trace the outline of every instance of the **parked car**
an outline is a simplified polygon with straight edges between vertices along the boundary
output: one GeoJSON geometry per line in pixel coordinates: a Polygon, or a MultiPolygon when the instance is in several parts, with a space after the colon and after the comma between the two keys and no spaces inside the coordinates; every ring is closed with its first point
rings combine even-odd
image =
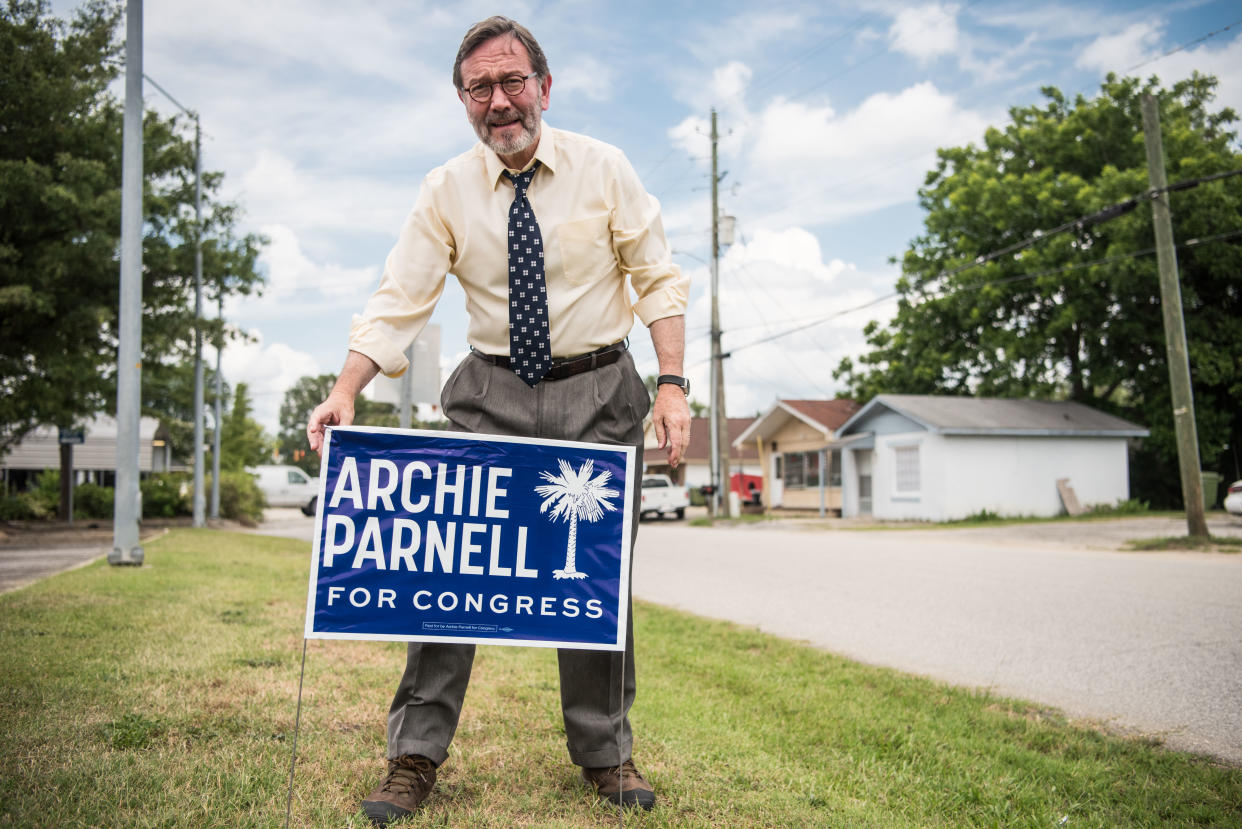
{"type": "Polygon", "coordinates": [[[254,476],[269,506],[278,507],[299,507],[304,514],[309,516],[315,513],[319,484],[319,478],[309,476],[298,467],[289,465],[261,465],[248,470],[254,476]]]}
{"type": "Polygon", "coordinates": [[[1231,484],[1228,488],[1223,504],[1226,511],[1235,515],[1242,515],[1242,479],[1231,484]]]}
{"type": "Polygon", "coordinates": [[[643,477],[641,484],[642,489],[640,509],[640,519],[646,517],[662,517],[672,514],[678,519],[684,518],[686,508],[689,504],[689,493],[687,487],[675,485],[667,475],[648,475],[643,477]]]}

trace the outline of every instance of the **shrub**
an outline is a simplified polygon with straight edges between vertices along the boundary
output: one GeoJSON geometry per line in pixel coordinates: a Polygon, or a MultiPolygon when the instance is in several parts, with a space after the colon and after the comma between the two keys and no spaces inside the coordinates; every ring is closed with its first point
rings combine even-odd
{"type": "Polygon", "coordinates": [[[91,483],[84,483],[75,487],[74,494],[74,518],[91,519],[111,519],[114,514],[114,489],[91,483]]]}
{"type": "Polygon", "coordinates": [[[0,520],[7,521],[42,520],[51,516],[32,492],[23,492],[17,494],[0,498],[0,520]]]}
{"type": "Polygon", "coordinates": [[[1088,511],[1090,515],[1132,515],[1148,513],[1150,506],[1147,501],[1133,498],[1129,499],[1120,499],[1114,504],[1093,504],[1088,511]]]}
{"type": "Polygon", "coordinates": [[[186,483],[186,476],[178,473],[155,473],[140,482],[142,501],[143,517],[152,518],[170,518],[192,514],[192,503],[186,483]]]}
{"type": "MultiPolygon", "coordinates": [[[[248,526],[254,526],[261,520],[266,503],[265,499],[253,475],[244,471],[234,471],[222,470],[220,480],[220,517],[236,520],[248,526]]],[[[206,485],[210,491],[211,481],[208,477],[206,485]]]]}

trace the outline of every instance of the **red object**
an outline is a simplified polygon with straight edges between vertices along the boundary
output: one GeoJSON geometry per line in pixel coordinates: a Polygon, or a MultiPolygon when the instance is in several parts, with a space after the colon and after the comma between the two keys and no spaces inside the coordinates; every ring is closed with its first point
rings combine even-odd
{"type": "Polygon", "coordinates": [[[752,496],[752,492],[762,494],[763,480],[761,476],[741,473],[732,473],[730,481],[730,487],[731,491],[737,493],[743,501],[749,500],[752,496]]]}

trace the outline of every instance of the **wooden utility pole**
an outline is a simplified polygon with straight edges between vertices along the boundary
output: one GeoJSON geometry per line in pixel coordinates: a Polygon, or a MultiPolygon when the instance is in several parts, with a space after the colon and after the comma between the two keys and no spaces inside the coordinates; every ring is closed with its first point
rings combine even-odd
{"type": "Polygon", "coordinates": [[[1170,212],[1157,102],[1151,94],[1144,94],[1142,101],[1142,114],[1150,186],[1153,190],[1152,207],[1171,393],[1183,498],[1186,511],[1189,536],[1208,538],[1204,508],[1199,453],[1182,304],[1170,212]]]}
{"type": "Polygon", "coordinates": [[[711,134],[712,156],[711,183],[712,236],[711,277],[711,421],[711,471],[714,490],[712,498],[713,515],[728,514],[729,471],[728,466],[728,424],[725,412],[725,397],[718,296],[719,268],[719,224],[718,185],[719,181],[717,143],[718,145],[717,114],[714,108],[711,113],[711,134]]]}

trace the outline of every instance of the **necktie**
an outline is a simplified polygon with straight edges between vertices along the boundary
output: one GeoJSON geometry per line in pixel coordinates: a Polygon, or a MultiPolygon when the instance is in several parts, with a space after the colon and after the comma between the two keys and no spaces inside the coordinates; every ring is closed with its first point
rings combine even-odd
{"type": "Polygon", "coordinates": [[[509,214],[508,228],[509,244],[509,281],[510,365],[517,375],[531,387],[535,386],[551,367],[550,336],[543,255],[542,236],[526,192],[540,163],[536,163],[529,171],[515,175],[504,172],[514,185],[515,195],[509,214]]]}

